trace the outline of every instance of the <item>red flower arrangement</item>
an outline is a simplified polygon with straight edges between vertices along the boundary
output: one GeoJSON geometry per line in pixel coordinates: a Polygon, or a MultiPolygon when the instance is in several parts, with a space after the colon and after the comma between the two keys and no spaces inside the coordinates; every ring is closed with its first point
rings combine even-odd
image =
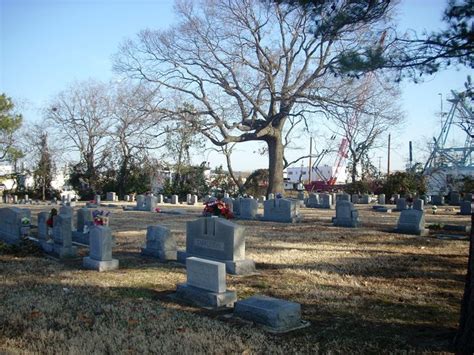
{"type": "Polygon", "coordinates": [[[203,215],[206,216],[217,216],[221,217],[221,216],[227,219],[230,219],[235,218],[231,210],[230,212],[229,206],[225,203],[219,200],[215,200],[217,201],[213,201],[205,203],[205,207],[203,211],[203,215]]]}

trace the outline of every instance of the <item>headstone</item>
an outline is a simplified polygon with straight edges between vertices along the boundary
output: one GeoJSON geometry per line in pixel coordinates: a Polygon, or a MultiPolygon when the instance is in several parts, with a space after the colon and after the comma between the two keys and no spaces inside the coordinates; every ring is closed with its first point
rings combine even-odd
{"type": "Polygon", "coordinates": [[[326,209],[331,209],[333,208],[333,204],[332,195],[330,194],[321,194],[320,197],[321,204],[321,208],[326,209]]]}
{"type": "Polygon", "coordinates": [[[358,212],[354,207],[352,203],[348,201],[343,200],[339,200],[336,204],[336,215],[333,219],[334,226],[347,227],[357,227],[359,223],[358,212]]]}
{"type": "Polygon", "coordinates": [[[119,265],[119,261],[112,258],[112,242],[113,242],[110,228],[105,226],[93,226],[90,231],[90,255],[83,258],[83,266],[88,269],[98,270],[99,272],[117,269],[119,265]]]}
{"type": "MultiPolygon", "coordinates": [[[[239,218],[241,219],[245,219],[249,220],[256,219],[257,215],[258,208],[258,204],[257,200],[250,198],[245,198],[240,200],[240,213],[239,218]]],[[[265,203],[268,202],[267,200],[265,203]]]]}
{"type": "Polygon", "coordinates": [[[61,206],[59,209],[59,214],[64,215],[69,215],[72,219],[73,213],[73,208],[69,206],[61,206]]]}
{"type": "Polygon", "coordinates": [[[1,240],[8,244],[18,244],[21,240],[22,235],[23,235],[28,231],[21,230],[29,227],[22,224],[22,218],[28,218],[31,222],[31,212],[26,209],[22,209],[15,207],[8,207],[4,208],[0,208],[0,240],[1,240]]]}
{"type": "Polygon", "coordinates": [[[378,204],[383,205],[386,203],[385,194],[379,194],[378,197],[378,204]]]}
{"type": "Polygon", "coordinates": [[[146,242],[146,246],[141,250],[142,255],[155,257],[163,261],[170,260],[177,260],[177,247],[175,238],[173,238],[168,228],[160,226],[147,226],[146,242]]]}
{"type": "Polygon", "coordinates": [[[152,212],[155,211],[157,203],[157,200],[155,196],[151,195],[147,195],[145,198],[144,206],[143,210],[152,212]]]}
{"type": "Polygon", "coordinates": [[[14,204],[18,203],[18,196],[17,195],[13,195],[13,203],[16,203],[14,204]]]}
{"type": "Polygon", "coordinates": [[[114,192],[107,192],[106,195],[106,200],[109,201],[115,201],[116,199],[116,193],[114,192]]]}
{"type": "Polygon", "coordinates": [[[398,199],[400,198],[400,194],[394,194],[392,195],[393,203],[396,204],[397,204],[398,199]]]}
{"type": "Polygon", "coordinates": [[[302,326],[301,313],[301,306],[297,303],[270,297],[257,295],[235,303],[234,314],[236,316],[256,323],[262,325],[272,331],[279,332],[285,332],[302,326]]]}
{"type": "Polygon", "coordinates": [[[464,196],[463,200],[466,201],[467,201],[471,202],[472,200],[472,195],[474,194],[470,193],[466,193],[464,196]]]}
{"type": "Polygon", "coordinates": [[[431,202],[433,205],[440,206],[444,205],[444,196],[436,195],[432,195],[431,200],[431,202]]]}
{"type": "Polygon", "coordinates": [[[459,205],[460,201],[461,201],[461,197],[459,193],[455,191],[452,191],[450,194],[450,205],[454,205],[455,206],[459,205]]]}
{"type": "Polygon", "coordinates": [[[304,201],[305,199],[305,195],[304,191],[299,191],[298,194],[297,199],[298,197],[298,200],[304,201]]]}
{"type": "Polygon", "coordinates": [[[425,210],[424,209],[424,201],[421,199],[418,198],[414,200],[413,205],[413,209],[421,211],[425,210]]]}
{"type": "Polygon", "coordinates": [[[191,194],[187,194],[186,198],[186,202],[189,206],[191,203],[191,199],[192,195],[191,194]]]}
{"type": "Polygon", "coordinates": [[[407,203],[405,198],[398,198],[396,204],[396,211],[402,211],[407,209],[407,203]]]}
{"type": "Polygon", "coordinates": [[[52,237],[54,243],[53,248],[53,252],[59,256],[59,258],[75,257],[77,252],[77,248],[72,245],[72,215],[64,214],[60,214],[53,217],[53,230],[52,237]]]}
{"type": "Polygon", "coordinates": [[[96,195],[95,198],[96,205],[99,206],[101,205],[101,197],[100,195],[96,195]]]}
{"type": "Polygon", "coordinates": [[[471,201],[461,201],[460,204],[460,215],[471,215],[472,212],[471,201]]]}
{"type": "Polygon", "coordinates": [[[27,194],[25,194],[24,198],[26,203],[30,202],[29,201],[29,195],[27,194]]]}
{"type": "Polygon", "coordinates": [[[143,195],[138,195],[136,199],[136,205],[135,209],[139,211],[141,211],[145,210],[145,196],[143,195]]]}
{"type": "Polygon", "coordinates": [[[266,201],[264,203],[264,215],[262,220],[269,221],[288,223],[292,223],[296,222],[300,219],[298,206],[293,200],[283,199],[277,199],[266,201]]]}
{"type": "Polygon", "coordinates": [[[271,194],[268,194],[268,200],[275,199],[275,195],[273,193],[269,193],[271,194]]]}
{"type": "Polygon", "coordinates": [[[311,208],[319,208],[320,206],[320,195],[316,193],[310,193],[308,198],[306,201],[306,207],[311,208]]]}
{"type": "Polygon", "coordinates": [[[38,238],[41,242],[42,239],[44,241],[48,239],[48,228],[47,221],[49,217],[49,212],[39,212],[38,215],[37,222],[38,226],[37,233],[38,238]]]}
{"type": "Polygon", "coordinates": [[[229,198],[230,197],[228,193],[226,191],[223,196],[223,198],[229,198]]]}
{"type": "Polygon", "coordinates": [[[202,259],[194,257],[186,258],[187,284],[178,284],[176,295],[179,298],[202,307],[218,308],[228,306],[232,306],[237,299],[236,292],[227,290],[226,285],[225,265],[219,262],[202,259]]]}
{"type": "Polygon", "coordinates": [[[230,211],[233,212],[233,199],[229,197],[230,198],[224,198],[223,197],[222,202],[224,202],[230,211]]]}
{"type": "Polygon", "coordinates": [[[129,196],[128,194],[124,196],[124,201],[126,202],[130,202],[131,199],[130,194],[129,196]]]}
{"type": "Polygon", "coordinates": [[[402,210],[399,218],[396,231],[402,233],[408,234],[425,235],[429,234],[428,230],[424,228],[425,224],[425,219],[424,212],[419,210],[413,209],[406,209],[402,210]]]}
{"type": "Polygon", "coordinates": [[[266,201],[266,196],[260,196],[260,198],[258,200],[259,203],[262,204],[263,204],[264,201],[266,201]]]}
{"type": "Polygon", "coordinates": [[[232,200],[233,212],[234,216],[239,217],[240,215],[241,208],[241,204],[242,198],[240,197],[237,198],[232,200]]]}
{"type": "Polygon", "coordinates": [[[358,204],[359,202],[359,195],[357,194],[353,194],[351,198],[352,203],[354,204],[358,204]]]}
{"type": "Polygon", "coordinates": [[[360,203],[363,204],[369,204],[370,202],[370,196],[368,194],[364,194],[360,200],[360,203]]]}
{"type": "Polygon", "coordinates": [[[171,204],[178,204],[179,202],[178,195],[172,195],[171,198],[171,204]]]}
{"type": "Polygon", "coordinates": [[[157,197],[157,203],[159,204],[163,204],[164,202],[164,198],[162,194],[159,194],[157,197]]]}
{"type": "Polygon", "coordinates": [[[192,195],[190,201],[190,205],[196,205],[198,202],[198,196],[196,195],[192,195]]]}
{"type": "Polygon", "coordinates": [[[220,261],[225,263],[227,272],[231,274],[249,274],[255,272],[255,265],[254,261],[245,258],[245,242],[244,227],[223,219],[215,217],[206,217],[193,221],[187,222],[186,237],[186,253],[178,252],[178,258],[184,262],[184,258],[193,256],[220,261]]]}
{"type": "Polygon", "coordinates": [[[89,236],[90,228],[94,225],[94,221],[92,211],[87,208],[82,208],[77,210],[76,231],[72,231],[72,237],[73,241],[79,243],[89,245],[89,236]]]}
{"type": "Polygon", "coordinates": [[[336,204],[339,201],[346,201],[350,202],[351,198],[351,196],[350,195],[345,193],[340,193],[342,194],[336,194],[336,204]]]}

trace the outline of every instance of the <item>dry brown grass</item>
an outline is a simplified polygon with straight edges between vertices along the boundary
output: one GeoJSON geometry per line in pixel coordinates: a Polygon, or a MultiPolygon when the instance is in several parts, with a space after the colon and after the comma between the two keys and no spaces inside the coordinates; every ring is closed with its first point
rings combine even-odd
{"type": "MultiPolygon", "coordinates": [[[[334,211],[303,209],[304,221],[295,225],[250,221],[236,221],[247,228],[247,255],[256,261],[259,275],[245,277],[227,276],[228,287],[237,291],[240,299],[256,294],[264,294],[302,303],[303,318],[312,322],[310,327],[284,335],[272,335],[251,324],[227,318],[225,312],[210,312],[174,302],[167,297],[175,288],[177,283],[185,281],[185,269],[177,263],[163,264],[138,255],[144,241],[147,225],[161,224],[170,228],[177,237],[179,246],[184,249],[185,223],[199,215],[201,207],[186,207],[187,215],[156,214],[143,212],[126,212],[112,208],[111,226],[117,238],[114,256],[120,260],[120,269],[112,272],[99,273],[82,269],[80,258],[60,263],[42,256],[0,254],[0,350],[9,353],[240,353],[359,353],[450,352],[452,339],[456,329],[467,259],[467,241],[452,241],[390,233],[389,229],[395,225],[399,214],[381,214],[373,212],[367,207],[360,206],[363,228],[347,229],[333,227],[329,221],[334,211]]],[[[427,223],[468,224],[469,218],[442,209],[441,214],[427,216],[427,223]]],[[[48,207],[33,206],[34,215],[48,207]]]]}

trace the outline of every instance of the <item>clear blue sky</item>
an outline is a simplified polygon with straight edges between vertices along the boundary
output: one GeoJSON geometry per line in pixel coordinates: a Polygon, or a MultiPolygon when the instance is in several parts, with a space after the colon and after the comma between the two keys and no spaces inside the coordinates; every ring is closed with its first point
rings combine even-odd
{"type": "MultiPolygon", "coordinates": [[[[119,44],[123,39],[132,37],[140,30],[146,28],[166,28],[173,20],[173,1],[145,0],[0,0],[0,90],[18,101],[27,120],[34,121],[40,118],[38,110],[53,96],[62,90],[71,82],[91,78],[107,80],[113,76],[111,56],[116,52],[119,44]]],[[[458,71],[452,70],[438,74],[423,84],[415,85],[407,82],[403,84],[402,106],[407,115],[407,125],[393,137],[392,167],[401,169],[408,155],[408,141],[413,139],[415,160],[420,159],[422,141],[436,135],[439,128],[439,118],[435,116],[440,110],[440,92],[445,99],[451,89],[462,89],[464,81],[469,71],[463,68],[458,71]]],[[[436,30],[442,27],[441,17],[446,0],[403,0],[399,9],[400,28],[406,28],[436,30]]],[[[254,153],[256,146],[243,144],[233,159],[236,170],[250,170],[267,165],[266,158],[254,153]]],[[[385,152],[377,152],[376,156],[382,156],[382,168],[386,166],[385,152]]],[[[215,154],[205,155],[212,161],[222,161],[215,154]]]]}

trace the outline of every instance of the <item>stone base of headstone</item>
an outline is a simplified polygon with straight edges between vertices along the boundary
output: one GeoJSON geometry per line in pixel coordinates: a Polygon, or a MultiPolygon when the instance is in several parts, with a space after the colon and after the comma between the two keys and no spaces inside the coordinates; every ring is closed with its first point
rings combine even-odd
{"type": "Polygon", "coordinates": [[[53,244],[53,249],[52,253],[56,254],[60,259],[65,258],[73,258],[77,256],[77,247],[73,246],[69,247],[65,247],[61,245],[57,244],[53,244]]]}
{"type": "Polygon", "coordinates": [[[377,212],[391,213],[392,211],[392,209],[386,207],[386,206],[379,205],[375,205],[371,208],[377,212]]]}
{"type": "Polygon", "coordinates": [[[359,226],[359,222],[358,219],[349,219],[351,218],[337,219],[336,217],[332,217],[332,222],[334,226],[341,227],[346,227],[355,228],[359,226]]]}
{"type": "Polygon", "coordinates": [[[415,230],[402,228],[397,227],[394,231],[395,233],[406,234],[416,235],[423,236],[428,236],[429,234],[429,229],[424,228],[418,231],[413,231],[415,230]]]}
{"type": "Polygon", "coordinates": [[[234,315],[243,319],[251,321],[261,325],[267,330],[279,333],[286,332],[304,327],[310,324],[307,322],[303,322],[301,318],[301,305],[297,303],[270,297],[266,296],[256,295],[241,301],[236,302],[234,310],[234,315]]]}
{"type": "Polygon", "coordinates": [[[184,284],[178,284],[177,289],[175,294],[176,298],[195,305],[206,308],[213,308],[232,307],[237,300],[237,296],[235,291],[227,291],[218,293],[209,291],[195,287],[184,284]]]}
{"type": "Polygon", "coordinates": [[[89,245],[89,233],[87,232],[85,233],[76,231],[72,231],[72,241],[78,243],[82,244],[89,245]]]}
{"type": "Polygon", "coordinates": [[[100,272],[114,270],[119,268],[119,260],[115,259],[104,261],[95,260],[90,257],[84,257],[83,260],[83,267],[89,269],[95,270],[100,272]]]}
{"type": "Polygon", "coordinates": [[[41,248],[42,248],[44,252],[49,253],[53,253],[54,249],[54,244],[52,240],[47,241],[43,240],[40,241],[41,248]]]}
{"type": "MultiPolygon", "coordinates": [[[[209,258],[208,260],[216,261],[224,263],[226,267],[226,273],[234,275],[250,275],[256,273],[256,268],[254,260],[250,259],[247,259],[235,261],[225,261],[214,259],[209,258]]],[[[186,264],[186,259],[190,257],[196,256],[189,254],[182,250],[178,250],[177,253],[177,259],[176,259],[179,263],[186,264]]],[[[198,256],[198,257],[202,258],[202,256],[198,256]]]]}
{"type": "Polygon", "coordinates": [[[176,261],[177,259],[177,253],[176,249],[175,251],[169,250],[171,251],[162,250],[147,248],[142,248],[141,251],[141,255],[146,256],[157,258],[162,261],[169,261],[167,260],[176,261]]]}

